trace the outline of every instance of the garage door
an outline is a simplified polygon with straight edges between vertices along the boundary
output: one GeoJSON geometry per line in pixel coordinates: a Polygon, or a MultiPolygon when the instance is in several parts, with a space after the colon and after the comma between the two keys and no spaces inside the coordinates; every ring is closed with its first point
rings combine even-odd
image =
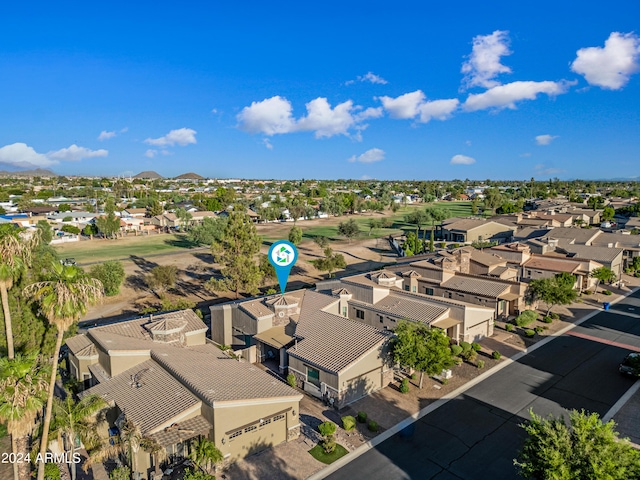
{"type": "Polygon", "coordinates": [[[488,333],[488,328],[489,324],[488,321],[471,327],[467,332],[468,342],[476,342],[486,337],[488,333]]]}
{"type": "Polygon", "coordinates": [[[241,445],[234,445],[234,450],[239,452],[244,450],[243,457],[248,450],[252,453],[256,453],[261,450],[286,441],[287,435],[287,430],[286,413],[265,417],[258,421],[234,432],[230,433],[229,438],[232,443],[238,443],[241,445]]]}
{"type": "Polygon", "coordinates": [[[348,382],[344,396],[344,403],[347,404],[356,400],[380,388],[381,384],[381,369],[377,369],[373,371],[362,375],[348,382]]]}

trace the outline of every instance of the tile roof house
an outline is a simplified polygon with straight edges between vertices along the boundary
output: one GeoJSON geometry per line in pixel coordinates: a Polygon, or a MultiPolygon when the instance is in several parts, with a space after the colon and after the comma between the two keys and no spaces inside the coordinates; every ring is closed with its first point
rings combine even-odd
{"type": "Polygon", "coordinates": [[[480,241],[497,241],[500,243],[510,240],[517,228],[515,225],[505,225],[497,222],[474,218],[455,218],[445,222],[441,225],[437,227],[436,237],[446,241],[462,243],[470,243],[480,241]]]}
{"type": "Polygon", "coordinates": [[[300,290],[280,295],[238,301],[210,307],[211,311],[212,339],[217,342],[242,347],[252,345],[257,351],[256,361],[265,362],[276,361],[281,373],[289,372],[295,375],[300,388],[311,394],[341,407],[388,384],[392,377],[392,372],[386,361],[385,351],[388,334],[380,330],[346,318],[346,300],[352,296],[346,289],[320,293],[309,290],[300,290]],[[343,304],[345,315],[341,315],[343,304]]]}
{"type": "Polygon", "coordinates": [[[575,288],[580,291],[592,289],[596,286],[597,280],[589,275],[594,269],[602,267],[602,264],[590,259],[582,259],[554,256],[556,255],[537,255],[533,254],[522,266],[522,273],[521,277],[523,281],[527,281],[553,277],[557,274],[564,273],[570,273],[576,277],[575,288]]]}
{"type": "MultiPolygon", "coordinates": [[[[70,374],[88,387],[83,394],[96,393],[110,403],[114,411],[112,418],[128,418],[139,427],[142,435],[157,440],[173,458],[185,457],[191,441],[201,435],[213,440],[228,461],[233,461],[263,448],[296,438],[299,430],[299,402],[302,396],[283,382],[251,364],[230,357],[205,339],[206,326],[190,309],[144,317],[90,329],[85,333],[68,339],[70,374]]],[[[155,466],[149,453],[139,450],[136,474],[148,479],[155,466]]]]}

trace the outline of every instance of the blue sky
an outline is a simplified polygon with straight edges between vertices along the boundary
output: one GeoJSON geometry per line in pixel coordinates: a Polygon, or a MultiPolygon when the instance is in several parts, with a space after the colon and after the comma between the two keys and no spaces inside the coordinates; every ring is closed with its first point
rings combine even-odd
{"type": "Polygon", "coordinates": [[[635,0],[600,2],[475,2],[391,2],[241,2],[234,6],[220,6],[212,2],[11,2],[3,7],[3,27],[0,31],[0,169],[44,167],[61,174],[114,175],[153,170],[167,177],[191,171],[210,177],[281,178],[488,179],[640,177],[640,3],[635,0]]]}

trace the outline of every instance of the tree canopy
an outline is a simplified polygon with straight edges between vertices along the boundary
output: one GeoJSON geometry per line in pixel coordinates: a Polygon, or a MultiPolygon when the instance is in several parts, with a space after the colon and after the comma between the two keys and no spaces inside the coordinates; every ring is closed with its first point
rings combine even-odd
{"type": "Polygon", "coordinates": [[[90,276],[99,280],[103,285],[106,296],[114,296],[118,294],[125,277],[125,272],[122,263],[118,261],[108,261],[92,266],[90,270],[90,276]]]}
{"type": "Polygon", "coordinates": [[[238,209],[232,211],[228,218],[222,238],[212,244],[212,253],[216,262],[221,265],[220,273],[224,277],[220,279],[211,279],[205,285],[207,289],[215,291],[222,290],[234,291],[237,299],[241,291],[256,293],[262,280],[262,275],[254,257],[259,253],[261,241],[254,224],[247,214],[238,209]]]}
{"type": "Polygon", "coordinates": [[[529,434],[515,462],[521,476],[528,479],[581,480],[621,480],[640,478],[640,452],[634,449],[628,441],[619,439],[615,427],[615,421],[609,421],[605,425],[595,413],[589,414],[584,411],[572,410],[569,415],[569,426],[563,416],[543,418],[530,411],[531,420],[521,426],[529,434]]]}
{"type": "Polygon", "coordinates": [[[401,321],[395,331],[395,337],[392,342],[392,354],[395,361],[404,366],[415,369],[421,372],[420,387],[421,389],[424,374],[435,375],[452,366],[453,362],[449,339],[443,330],[414,322],[401,321]]]}
{"type": "Polygon", "coordinates": [[[548,307],[547,316],[555,305],[566,305],[571,303],[577,298],[577,293],[574,289],[576,279],[573,275],[563,272],[551,278],[533,280],[529,283],[528,292],[530,300],[540,300],[546,303],[548,307]]]}
{"type": "Polygon", "coordinates": [[[360,229],[358,223],[353,219],[349,219],[349,220],[342,222],[338,225],[338,234],[346,237],[350,240],[355,237],[360,233],[360,229]]]}

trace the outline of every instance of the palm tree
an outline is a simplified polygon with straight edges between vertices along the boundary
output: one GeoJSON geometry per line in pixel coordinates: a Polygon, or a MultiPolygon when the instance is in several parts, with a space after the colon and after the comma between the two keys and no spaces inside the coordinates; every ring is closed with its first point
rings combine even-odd
{"type": "Polygon", "coordinates": [[[15,357],[13,337],[12,323],[8,297],[8,291],[13,287],[14,281],[23,272],[30,261],[32,252],[38,241],[37,235],[33,235],[29,240],[22,239],[11,233],[8,233],[0,238],[0,293],[5,323],[7,348],[8,356],[11,360],[15,357]]]}
{"type": "MultiPolygon", "coordinates": [[[[6,423],[8,431],[11,435],[12,452],[15,454],[26,451],[24,438],[33,431],[37,420],[44,404],[47,395],[46,390],[47,385],[48,367],[40,364],[38,358],[38,352],[25,356],[18,354],[14,359],[0,358],[0,420],[6,423]],[[18,448],[18,443],[21,443],[21,448],[18,448]]],[[[14,479],[29,477],[28,471],[19,476],[19,462],[13,461],[14,479]]],[[[29,465],[25,462],[20,465],[29,465]]]]}
{"type": "Polygon", "coordinates": [[[103,442],[95,448],[90,454],[88,460],[83,464],[83,469],[86,473],[90,466],[94,463],[103,461],[107,459],[117,459],[122,455],[126,458],[132,473],[136,471],[136,461],[137,453],[144,442],[148,445],[150,445],[144,441],[139,426],[125,416],[120,417],[116,422],[120,431],[120,437],[118,442],[112,445],[108,442],[103,442]]]}
{"type": "Polygon", "coordinates": [[[200,436],[194,445],[189,456],[199,467],[204,469],[208,473],[212,466],[223,460],[223,455],[217,447],[216,447],[214,442],[207,439],[207,438],[200,436]]]}
{"type": "Polygon", "coordinates": [[[161,445],[154,438],[144,436],[140,441],[140,447],[151,455],[155,471],[155,478],[160,478],[160,462],[164,461],[167,457],[167,453],[165,448],[161,445]]]}
{"type": "MultiPolygon", "coordinates": [[[[95,303],[105,295],[101,282],[96,279],[81,276],[81,271],[73,266],[64,266],[55,261],[52,265],[52,279],[47,281],[39,282],[27,286],[23,291],[24,295],[39,304],[39,311],[51,324],[56,326],[57,332],[56,344],[53,356],[53,362],[50,380],[40,449],[40,453],[44,457],[47,451],[49,430],[53,405],[53,397],[60,350],[65,331],[87,311],[88,306],[95,303]]],[[[44,462],[39,462],[38,467],[38,475],[37,480],[44,480],[44,462]]]]}
{"type": "MultiPolygon", "coordinates": [[[[88,395],[76,402],[68,393],[64,401],[55,397],[54,401],[50,433],[57,436],[59,442],[73,459],[76,440],[79,437],[89,450],[98,441],[96,413],[108,407],[108,403],[101,397],[97,395],[88,395]]],[[[71,479],[76,480],[76,463],[71,462],[71,479]]]]}

